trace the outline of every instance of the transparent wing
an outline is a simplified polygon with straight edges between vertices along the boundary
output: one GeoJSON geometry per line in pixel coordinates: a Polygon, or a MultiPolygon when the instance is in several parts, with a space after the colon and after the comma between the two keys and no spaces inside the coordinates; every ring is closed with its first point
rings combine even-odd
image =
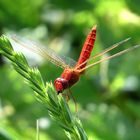
{"type": "Polygon", "coordinates": [[[93,64],[88,65],[79,71],[81,72],[96,65],[107,60],[120,56],[123,54],[124,54],[131,51],[140,47],[140,45],[136,45],[134,46],[119,52],[113,55],[109,56],[106,57],[102,59],[97,61],[98,62],[94,62],[93,64]]]}
{"type": "Polygon", "coordinates": [[[11,36],[7,37],[11,40],[9,41],[14,41],[14,42],[19,44],[22,47],[34,52],[35,53],[45,58],[52,63],[64,69],[68,67],[71,68],[75,66],[76,62],[70,58],[63,56],[58,55],[55,51],[47,47],[46,47],[39,43],[31,40],[27,39],[17,36],[13,35],[15,36],[11,36]]]}
{"type": "Polygon", "coordinates": [[[77,70],[80,66],[81,66],[87,63],[87,62],[91,62],[90,61],[95,59],[99,57],[100,56],[101,56],[106,53],[109,52],[114,49],[125,43],[131,39],[130,37],[117,43],[106,49],[99,53],[98,53],[91,57],[87,60],[76,67],[77,70]]]}
{"type": "Polygon", "coordinates": [[[61,55],[60,56],[70,68],[74,68],[77,62],[69,57],[68,57],[61,55]]]}

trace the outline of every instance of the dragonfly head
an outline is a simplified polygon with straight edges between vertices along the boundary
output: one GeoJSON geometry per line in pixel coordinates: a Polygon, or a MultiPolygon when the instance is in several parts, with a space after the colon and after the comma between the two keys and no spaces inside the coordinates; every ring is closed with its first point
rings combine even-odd
{"type": "Polygon", "coordinates": [[[54,81],[54,85],[56,90],[58,94],[63,92],[67,87],[68,89],[68,81],[65,79],[61,78],[58,78],[54,81]]]}

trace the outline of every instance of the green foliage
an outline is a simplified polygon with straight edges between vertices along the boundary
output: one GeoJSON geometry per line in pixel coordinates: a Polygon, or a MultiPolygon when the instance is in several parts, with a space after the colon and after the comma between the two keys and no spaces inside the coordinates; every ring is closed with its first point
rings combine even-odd
{"type": "Polygon", "coordinates": [[[52,84],[50,83],[46,83],[46,87],[43,81],[40,73],[38,69],[34,68],[30,68],[23,54],[19,53],[16,53],[12,48],[12,46],[6,36],[2,36],[0,39],[0,49],[2,54],[6,57],[11,60],[14,67],[16,71],[22,75],[26,80],[29,86],[35,91],[37,99],[43,103],[46,107],[48,110],[49,114],[54,120],[60,124],[60,125],[64,130],[68,138],[72,140],[87,140],[87,137],[78,118],[73,116],[69,109],[69,108],[66,102],[62,96],[58,96],[52,84]]]}
{"type": "MultiPolygon", "coordinates": [[[[102,0],[98,1],[94,0],[89,0],[83,1],[79,0],[75,1],[55,0],[51,1],[37,0],[0,0],[0,34],[12,33],[35,40],[40,41],[53,49],[58,53],[68,56],[77,60],[79,56],[83,43],[90,29],[93,25],[97,24],[97,39],[92,54],[93,55],[103,50],[111,45],[131,36],[131,40],[107,55],[111,55],[119,51],[135,45],[140,44],[139,38],[140,34],[140,16],[139,0],[124,0],[106,1],[102,0]]],[[[89,139],[94,140],[140,140],[140,79],[140,48],[129,53],[117,58],[99,65],[86,72],[81,78],[78,84],[71,89],[73,95],[76,99],[78,106],[78,112],[89,139]]],[[[51,121],[47,115],[46,110],[40,103],[36,101],[33,95],[29,93],[33,91],[25,84],[23,79],[13,68],[9,67],[9,61],[3,57],[0,57],[0,134],[6,138],[25,140],[35,139],[36,130],[35,129],[35,124],[36,118],[45,118],[48,122],[45,128],[40,126],[40,136],[41,140],[64,140],[66,139],[62,129],[58,129],[57,125],[51,121]]],[[[62,70],[44,61],[36,61],[37,57],[31,53],[32,59],[28,59],[28,53],[26,53],[29,65],[37,65],[44,81],[52,81],[61,74],[62,70]]],[[[32,87],[32,83],[27,83],[37,92],[41,92],[36,87],[37,85],[32,87]]],[[[70,100],[69,107],[74,110],[74,104],[70,100]]],[[[22,57],[21,54],[15,53],[17,58],[22,57]]],[[[29,78],[22,69],[21,74],[29,78]]],[[[38,101],[41,95],[36,93],[38,101]]],[[[38,71],[30,69],[30,73],[38,71]]],[[[7,57],[12,55],[4,53],[7,57]]],[[[14,60],[13,56],[8,59],[14,60]]],[[[14,68],[19,68],[17,64],[14,68]]],[[[38,78],[34,77],[35,82],[38,78]]],[[[67,128],[61,124],[59,124],[63,127],[67,128]]],[[[47,97],[51,100],[51,97],[47,97]]]]}
{"type": "Polygon", "coordinates": [[[24,27],[27,26],[32,26],[30,27],[36,26],[39,22],[39,12],[40,8],[43,4],[44,3],[43,0],[39,0],[35,2],[36,1],[31,0],[27,1],[29,0],[20,1],[16,0],[12,1],[8,0],[4,1],[6,0],[1,0],[0,3],[0,24],[3,26],[8,26],[12,27],[11,26],[9,23],[9,22],[13,24],[14,28],[24,27]],[[10,8],[7,8],[7,5],[10,5],[10,8]],[[30,13],[31,14],[26,14],[26,13],[30,13]],[[32,13],[29,12],[32,11],[32,13]],[[34,14],[34,16],[31,15],[34,14]],[[32,17],[32,18],[29,17],[33,16],[32,17]],[[10,18],[7,18],[8,17],[10,18]]]}

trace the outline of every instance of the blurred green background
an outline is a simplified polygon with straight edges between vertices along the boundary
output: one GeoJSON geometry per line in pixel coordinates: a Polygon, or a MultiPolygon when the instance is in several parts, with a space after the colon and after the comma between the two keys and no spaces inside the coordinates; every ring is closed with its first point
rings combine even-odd
{"type": "MultiPolygon", "coordinates": [[[[18,34],[24,37],[28,37],[40,41],[53,49],[58,53],[65,55],[77,60],[86,36],[94,24],[97,24],[97,38],[92,56],[113,44],[118,42],[128,37],[133,37],[130,41],[114,51],[109,53],[110,55],[124,49],[140,43],[139,39],[140,35],[140,0],[98,0],[78,0],[74,1],[56,0],[0,0],[0,34],[14,34],[18,34]]],[[[81,120],[90,140],[140,140],[140,47],[138,49],[122,56],[103,63],[90,69],[86,74],[82,76],[78,84],[71,89],[74,97],[75,97],[78,105],[78,115],[81,120]]],[[[44,106],[37,101],[32,91],[24,82],[23,78],[14,70],[6,59],[0,56],[0,140],[33,140],[36,136],[36,120],[39,119],[40,129],[40,136],[41,140],[65,140],[66,138],[61,128],[50,119],[44,106]]],[[[62,71],[61,69],[46,61],[42,63],[34,58],[28,60],[34,66],[38,66],[42,74],[45,81],[52,81],[60,75],[62,71]]],[[[74,106],[74,102],[70,100],[69,105],[72,111],[75,113],[74,106]]]]}

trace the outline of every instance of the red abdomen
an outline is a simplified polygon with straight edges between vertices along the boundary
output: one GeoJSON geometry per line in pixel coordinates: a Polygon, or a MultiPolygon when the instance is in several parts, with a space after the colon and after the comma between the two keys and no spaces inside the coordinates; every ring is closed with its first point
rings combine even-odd
{"type": "Polygon", "coordinates": [[[78,71],[79,70],[83,68],[85,68],[85,67],[87,63],[83,63],[88,60],[92,51],[96,37],[96,26],[94,26],[91,31],[87,37],[82,49],[80,56],[76,65],[78,71]]]}

